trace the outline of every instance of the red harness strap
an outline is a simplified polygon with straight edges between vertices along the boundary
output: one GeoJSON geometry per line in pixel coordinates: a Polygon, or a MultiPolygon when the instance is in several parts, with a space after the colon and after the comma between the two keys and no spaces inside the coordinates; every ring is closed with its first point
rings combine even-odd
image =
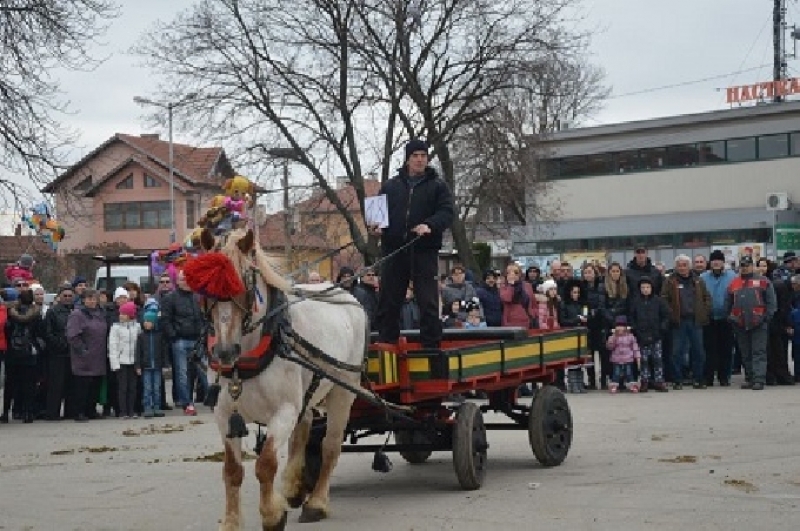
{"type": "MultiPolygon", "coordinates": [[[[263,365],[267,356],[272,356],[270,349],[272,339],[272,335],[263,335],[256,346],[251,350],[239,356],[235,363],[236,366],[239,371],[258,371],[263,365]]],[[[233,364],[223,364],[217,359],[211,359],[209,365],[214,371],[218,372],[227,377],[232,373],[233,368],[233,364]]],[[[215,338],[210,337],[208,341],[209,349],[211,353],[215,342],[215,338]]]]}

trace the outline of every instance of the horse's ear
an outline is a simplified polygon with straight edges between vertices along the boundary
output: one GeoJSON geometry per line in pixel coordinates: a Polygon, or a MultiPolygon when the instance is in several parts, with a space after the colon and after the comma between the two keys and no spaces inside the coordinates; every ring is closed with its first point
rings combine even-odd
{"type": "Polygon", "coordinates": [[[215,245],[215,238],[211,232],[208,228],[204,228],[201,232],[200,237],[200,245],[204,250],[209,251],[213,249],[215,245]]]}
{"type": "Polygon", "coordinates": [[[237,246],[243,254],[249,254],[253,250],[255,241],[254,240],[254,234],[252,229],[248,229],[248,230],[244,237],[237,242],[237,246]]]}

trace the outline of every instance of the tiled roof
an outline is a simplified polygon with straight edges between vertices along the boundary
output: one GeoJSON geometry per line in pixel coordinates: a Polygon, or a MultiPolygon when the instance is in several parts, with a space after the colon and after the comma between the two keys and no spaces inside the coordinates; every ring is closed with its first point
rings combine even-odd
{"type": "MultiPolygon", "coordinates": [[[[268,216],[264,224],[259,227],[259,241],[263,249],[272,249],[285,248],[286,242],[283,214],[279,213],[268,216]]],[[[326,250],[331,249],[334,244],[328,241],[324,236],[307,232],[301,232],[292,235],[291,240],[292,247],[296,249],[309,249],[326,250]]]]}
{"type": "MultiPolygon", "coordinates": [[[[219,147],[196,147],[173,142],[173,165],[175,169],[196,183],[220,184],[225,178],[213,174],[217,161],[223,154],[223,149],[219,147]]],[[[138,149],[163,166],[168,168],[169,156],[169,142],[150,136],[136,136],[119,133],[115,135],[121,140],[138,149]]]]}
{"type": "MultiPolygon", "coordinates": [[[[295,205],[296,209],[304,213],[333,213],[337,212],[337,208],[325,195],[323,191],[317,191],[311,198],[295,205]]],[[[339,199],[349,210],[354,212],[359,211],[358,200],[354,186],[348,185],[337,191],[337,195],[339,199]]],[[[377,194],[381,186],[381,182],[373,179],[364,179],[364,189],[366,198],[377,194]]]]}
{"type": "MultiPolygon", "coordinates": [[[[101,190],[108,180],[112,178],[119,172],[131,163],[135,163],[141,166],[153,176],[157,176],[168,182],[169,175],[168,170],[159,167],[145,162],[139,155],[130,157],[114,168],[105,175],[100,177],[85,193],[86,197],[91,197],[101,190]]],[[[175,188],[184,193],[187,189],[181,185],[181,181],[185,181],[187,179],[176,173],[175,188]]]]}
{"type": "MultiPolygon", "coordinates": [[[[178,143],[173,143],[173,166],[176,173],[194,185],[220,185],[226,177],[232,176],[233,171],[229,166],[223,169],[223,175],[214,174],[220,160],[226,156],[222,147],[196,147],[178,143]]],[[[109,146],[116,142],[123,142],[158,165],[166,169],[169,167],[169,142],[158,138],[153,135],[138,136],[117,133],[88,154],[49,184],[42,189],[43,193],[54,193],[60,184],[69,178],[76,171],[109,146]]]]}
{"type": "MultiPolygon", "coordinates": [[[[259,240],[262,246],[267,249],[283,248],[286,244],[283,211],[267,216],[265,223],[259,227],[259,240]]],[[[328,250],[338,247],[339,243],[328,240],[327,236],[311,233],[305,230],[293,235],[291,239],[293,247],[298,248],[328,250]]],[[[298,203],[293,207],[301,213],[308,214],[312,213],[332,215],[338,212],[335,206],[326,198],[322,192],[317,192],[309,199],[298,203]]],[[[342,204],[348,207],[351,212],[360,212],[354,186],[347,186],[338,190],[337,194],[342,204]]],[[[376,195],[381,185],[378,180],[366,179],[364,183],[365,195],[370,196],[376,195]]]]}

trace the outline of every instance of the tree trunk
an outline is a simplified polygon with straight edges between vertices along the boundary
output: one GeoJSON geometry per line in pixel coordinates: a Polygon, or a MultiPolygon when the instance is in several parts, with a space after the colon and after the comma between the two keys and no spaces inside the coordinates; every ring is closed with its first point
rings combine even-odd
{"type": "MultiPolygon", "coordinates": [[[[453,238],[454,247],[458,253],[461,264],[471,271],[477,276],[479,276],[478,266],[474,256],[470,240],[467,236],[466,227],[457,210],[457,202],[455,205],[456,210],[451,230],[453,238]]],[[[441,163],[443,174],[443,178],[450,188],[453,194],[455,194],[455,177],[453,163],[450,157],[449,149],[444,141],[440,140],[434,142],[437,155],[441,163]]]]}

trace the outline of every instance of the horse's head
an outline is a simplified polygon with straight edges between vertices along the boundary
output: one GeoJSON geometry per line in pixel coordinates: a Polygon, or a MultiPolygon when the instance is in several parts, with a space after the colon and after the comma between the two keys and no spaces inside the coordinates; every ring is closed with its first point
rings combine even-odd
{"type": "Polygon", "coordinates": [[[205,228],[200,235],[200,243],[206,254],[188,263],[186,267],[187,279],[192,289],[206,296],[209,318],[213,323],[215,334],[214,354],[224,363],[231,363],[243,352],[248,352],[256,347],[261,338],[260,329],[256,324],[267,311],[267,283],[286,291],[289,284],[273,270],[263,252],[257,247],[253,230],[237,229],[218,238],[205,228]]]}

